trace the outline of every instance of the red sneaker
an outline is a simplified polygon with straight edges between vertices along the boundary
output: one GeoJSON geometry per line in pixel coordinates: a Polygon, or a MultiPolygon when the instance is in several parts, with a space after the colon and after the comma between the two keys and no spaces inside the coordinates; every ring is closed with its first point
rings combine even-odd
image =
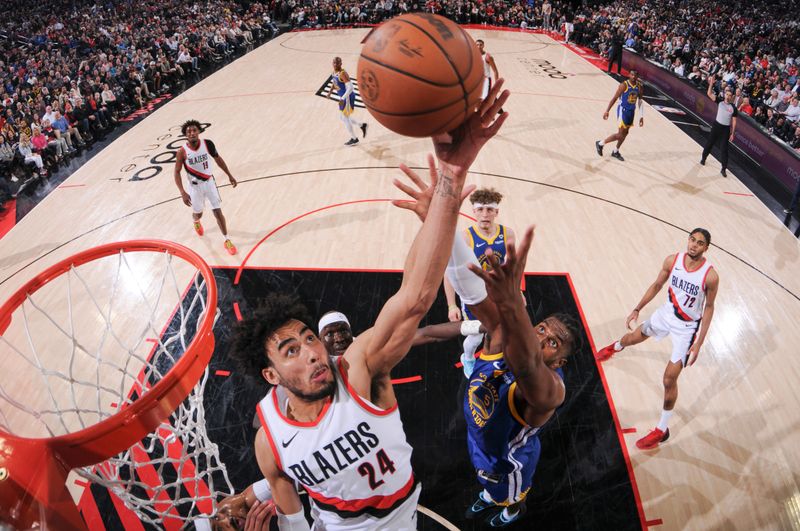
{"type": "Polygon", "coordinates": [[[193,224],[194,229],[199,236],[203,236],[204,232],[203,226],[202,225],[199,221],[195,221],[193,224]]]}
{"type": "Polygon", "coordinates": [[[226,249],[230,255],[234,255],[237,253],[237,249],[231,241],[232,240],[226,240],[224,245],[226,249]]]}
{"type": "Polygon", "coordinates": [[[656,427],[644,437],[636,441],[636,446],[640,449],[644,450],[653,449],[659,446],[660,443],[667,441],[670,435],[669,430],[663,431],[656,427]]]}
{"type": "Polygon", "coordinates": [[[595,359],[601,362],[605,361],[609,359],[617,352],[614,348],[615,342],[598,351],[595,355],[595,359]]]}

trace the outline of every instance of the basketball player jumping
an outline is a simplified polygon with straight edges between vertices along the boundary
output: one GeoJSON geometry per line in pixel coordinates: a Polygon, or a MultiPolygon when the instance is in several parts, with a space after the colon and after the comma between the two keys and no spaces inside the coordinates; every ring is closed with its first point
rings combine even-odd
{"type": "Polygon", "coordinates": [[[466,512],[465,518],[473,519],[488,515],[486,521],[492,527],[505,527],[519,520],[526,511],[524,500],[531,486],[540,454],[539,430],[563,401],[565,395],[560,368],[579,346],[580,337],[575,319],[566,314],[552,315],[533,328],[519,293],[527,256],[533,237],[532,227],[525,233],[518,256],[512,244],[507,245],[507,254],[502,267],[498,256],[489,249],[484,263],[492,272],[487,272],[461,238],[455,237],[446,275],[460,297],[491,332],[491,342],[475,363],[464,400],[464,414],[467,425],[467,446],[480,483],[484,489],[466,512]],[[509,285],[514,287],[509,296],[509,285]]]}
{"type": "MultiPolygon", "coordinates": [[[[470,198],[476,223],[462,232],[464,240],[474,253],[482,267],[489,267],[486,251],[490,249],[499,256],[501,263],[506,254],[506,245],[515,241],[515,235],[512,229],[496,222],[499,211],[499,204],[504,196],[493,189],[484,188],[475,191],[470,198]]],[[[475,353],[483,341],[483,335],[467,335],[464,341],[461,359],[465,375],[468,379],[475,363],[475,353]]],[[[448,319],[457,320],[462,317],[466,320],[477,319],[463,303],[461,309],[456,305],[455,290],[445,277],[444,287],[448,305],[448,319]]]]}
{"type": "Polygon", "coordinates": [[[348,74],[342,67],[342,61],[340,57],[333,58],[333,73],[331,76],[331,84],[328,91],[327,98],[330,99],[333,89],[335,88],[339,97],[339,109],[341,113],[341,118],[351,138],[344,145],[353,145],[359,142],[355,131],[354,126],[361,129],[364,139],[367,133],[367,123],[356,120],[353,116],[355,105],[355,94],[353,84],[348,74]]]}
{"type": "Polygon", "coordinates": [[[200,220],[202,216],[206,199],[210,203],[212,210],[224,239],[224,246],[228,253],[232,255],[238,251],[228,236],[226,220],[221,209],[221,200],[213,173],[213,166],[211,159],[225,172],[233,188],[237,187],[237,181],[231,174],[225,162],[218,153],[215,144],[209,139],[200,139],[201,125],[197,120],[189,120],[182,124],[181,132],[188,140],[177,152],[176,162],[174,170],[174,179],[185,205],[190,206],[193,212],[194,229],[200,237],[205,233],[200,220]],[[187,193],[181,177],[181,169],[185,169],[189,184],[187,193]]]}
{"type": "MultiPolygon", "coordinates": [[[[485,99],[491,89],[493,81],[499,79],[499,73],[494,58],[489,53],[485,51],[485,44],[483,40],[479,39],[476,42],[484,63],[484,82],[482,92],[482,99],[485,99]]],[[[505,111],[501,108],[497,113],[501,114],[505,111]]]]}
{"type": "Polygon", "coordinates": [[[618,341],[600,350],[595,356],[598,361],[605,361],[626,347],[639,344],[652,336],[659,340],[669,335],[672,342],[672,354],[663,376],[664,394],[663,408],[660,421],[654,430],[636,442],[639,449],[653,449],[670,437],[668,425],[678,395],[677,380],[683,368],[694,364],[712,321],[719,280],[718,274],[704,256],[711,242],[710,232],[699,227],[690,233],[687,250],[668,256],[664,261],[656,279],[627,318],[626,325],[631,330],[631,322],[638,320],[640,311],[659,293],[665,283],[669,281],[668,290],[668,300],[646,321],[631,332],[627,333],[618,341]]]}
{"type": "Polygon", "coordinates": [[[360,335],[339,359],[331,359],[312,328],[306,310],[295,297],[272,294],[253,316],[241,322],[234,336],[232,354],[249,374],[263,378],[274,386],[257,407],[263,424],[255,440],[256,457],[269,484],[278,513],[278,522],[282,530],[309,529],[294,482],[303,486],[312,500],[312,515],[321,527],[336,529],[374,528],[393,529],[416,529],[416,503],[420,489],[411,470],[411,449],[405,438],[390,377],[391,368],[406,355],[419,323],[435,299],[454,238],[459,206],[470,189],[463,190],[467,171],[484,144],[497,133],[507,116],[494,117],[510,93],[501,93],[502,79],[473,116],[452,134],[433,138],[439,165],[438,172],[430,156],[431,185],[422,188],[413,209],[427,209],[428,214],[407,255],[403,281],[397,293],[385,303],[373,327],[360,335]]]}
{"type": "Polygon", "coordinates": [[[603,119],[607,120],[612,106],[618,101],[617,111],[618,123],[618,132],[603,140],[596,141],[596,148],[598,155],[603,156],[603,146],[608,143],[616,141],[617,145],[612,152],[611,156],[619,160],[624,161],[619,149],[627,137],[629,130],[633,125],[637,101],[640,113],[639,127],[643,127],[643,87],[636,70],[630,70],[628,79],[619,85],[606,110],[603,115],[603,119]]]}

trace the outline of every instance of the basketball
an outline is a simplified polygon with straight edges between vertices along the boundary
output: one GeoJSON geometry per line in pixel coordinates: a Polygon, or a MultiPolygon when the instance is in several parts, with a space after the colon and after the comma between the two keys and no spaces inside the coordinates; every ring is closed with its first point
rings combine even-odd
{"type": "Polygon", "coordinates": [[[413,13],[396,17],[385,22],[368,35],[363,45],[358,64],[357,78],[360,94],[368,110],[376,120],[389,129],[402,135],[414,137],[426,137],[450,131],[462,124],[480,103],[484,73],[483,61],[477,46],[471,37],[455,23],[443,17],[428,13],[413,13]]]}

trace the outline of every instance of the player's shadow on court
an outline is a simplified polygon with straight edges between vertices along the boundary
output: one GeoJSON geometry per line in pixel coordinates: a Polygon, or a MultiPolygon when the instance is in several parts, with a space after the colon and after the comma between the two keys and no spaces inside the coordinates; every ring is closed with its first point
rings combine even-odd
{"type": "MultiPolygon", "coordinates": [[[[351,225],[355,229],[366,223],[374,222],[386,215],[386,208],[397,208],[385,203],[380,203],[380,206],[374,206],[364,210],[354,210],[349,208],[347,212],[331,213],[321,213],[293,222],[283,230],[277,232],[269,239],[269,243],[288,243],[305,233],[318,234],[321,228],[330,229],[343,229],[351,225]]],[[[345,234],[340,231],[335,234],[345,234]]],[[[319,240],[319,235],[314,237],[319,240]]]]}
{"type": "MultiPolygon", "coordinates": [[[[43,254],[53,250],[60,245],[56,242],[49,243],[43,243],[34,247],[24,250],[23,252],[11,254],[0,260],[0,269],[17,265],[21,263],[36,259],[42,257],[43,254]]],[[[4,281],[12,275],[10,273],[9,276],[4,278],[0,281],[4,281]]]]}

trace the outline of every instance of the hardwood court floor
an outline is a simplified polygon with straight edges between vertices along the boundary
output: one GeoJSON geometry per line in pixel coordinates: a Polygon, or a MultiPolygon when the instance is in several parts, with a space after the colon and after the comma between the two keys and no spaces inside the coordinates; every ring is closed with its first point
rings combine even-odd
{"type": "MultiPolygon", "coordinates": [[[[625,163],[595,154],[594,141],[613,132],[615,124],[600,118],[617,84],[572,51],[542,35],[482,30],[471,32],[474,38],[483,38],[513,94],[505,109],[511,114],[500,135],[489,143],[473,166],[472,181],[504,192],[500,221],[518,230],[537,223],[537,235],[528,270],[569,273],[598,349],[623,333],[625,317],[655,277],[665,255],[685,249],[687,231],[699,225],[712,231],[713,246],[708,255],[722,278],[713,325],[696,366],[682,374],[671,440],[656,452],[638,452],[633,443],[657,422],[661,404],[661,380],[670,342],[649,342],[626,351],[600,367],[618,415],[626,443],[646,518],[663,529],[800,528],[798,393],[800,330],[800,249],[797,241],[735,177],[721,178],[716,160],[700,167],[698,145],[658,113],[647,108],[644,128],[634,128],[624,146],[625,163]]],[[[188,244],[214,265],[309,268],[399,269],[419,222],[384,202],[358,202],[399,196],[390,184],[400,161],[420,168],[430,147],[429,141],[400,137],[380,127],[363,109],[356,113],[371,123],[367,139],[353,148],[341,145],[347,138],[333,103],[314,94],[329,74],[331,57],[339,55],[352,76],[365,29],[285,34],[220,70],[148,117],[81,168],[66,182],[74,187],[57,189],[0,241],[0,295],[4,298],[23,282],[58,259],[100,243],[131,238],[160,238],[188,244]],[[171,176],[180,123],[190,117],[209,124],[204,136],[213,139],[240,184],[234,190],[217,171],[224,209],[239,255],[228,257],[210,214],[205,216],[206,235],[199,239],[191,229],[189,209],[180,202],[171,176]],[[303,217],[258,246],[262,238],[287,221],[325,206],[348,203],[303,217]]],[[[663,293],[643,313],[643,319],[662,301],[663,293]]]]}

